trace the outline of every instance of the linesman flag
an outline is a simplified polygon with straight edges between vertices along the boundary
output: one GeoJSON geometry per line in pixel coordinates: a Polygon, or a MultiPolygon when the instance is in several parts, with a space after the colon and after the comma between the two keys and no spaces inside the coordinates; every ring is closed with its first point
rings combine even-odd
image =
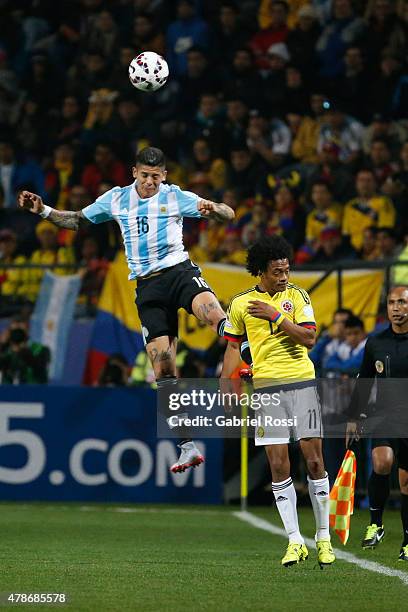
{"type": "Polygon", "coordinates": [[[354,505],[354,498],[356,474],[356,458],[353,451],[347,450],[334,484],[330,493],[330,525],[335,531],[344,545],[348,542],[350,526],[350,518],[353,513],[354,505]]]}

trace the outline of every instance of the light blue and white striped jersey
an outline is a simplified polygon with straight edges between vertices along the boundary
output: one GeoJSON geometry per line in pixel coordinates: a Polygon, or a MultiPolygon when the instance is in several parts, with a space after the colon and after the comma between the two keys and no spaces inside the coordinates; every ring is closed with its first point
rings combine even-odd
{"type": "Polygon", "coordinates": [[[128,264],[130,270],[129,279],[135,279],[167,268],[188,259],[188,253],[184,250],[182,230],[183,226],[182,217],[195,217],[200,218],[200,212],[196,209],[199,198],[195,193],[181,190],[177,185],[161,184],[158,193],[151,197],[144,199],[140,198],[136,190],[136,181],[127,187],[115,187],[96,199],[96,201],[82,210],[85,217],[94,224],[114,220],[120,225],[128,264]]]}

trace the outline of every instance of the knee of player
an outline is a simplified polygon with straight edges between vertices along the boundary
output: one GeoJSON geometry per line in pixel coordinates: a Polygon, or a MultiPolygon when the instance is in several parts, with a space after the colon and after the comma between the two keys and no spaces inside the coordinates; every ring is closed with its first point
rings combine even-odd
{"type": "Polygon", "coordinates": [[[373,469],[376,474],[381,475],[389,475],[391,472],[393,463],[394,462],[389,459],[381,458],[373,458],[373,469]]]}
{"type": "Polygon", "coordinates": [[[408,472],[404,470],[399,470],[399,478],[400,490],[403,495],[408,495],[408,472]]]}
{"type": "Polygon", "coordinates": [[[313,456],[305,459],[307,471],[311,479],[316,480],[324,477],[325,471],[324,465],[323,458],[317,455],[313,456]]]}

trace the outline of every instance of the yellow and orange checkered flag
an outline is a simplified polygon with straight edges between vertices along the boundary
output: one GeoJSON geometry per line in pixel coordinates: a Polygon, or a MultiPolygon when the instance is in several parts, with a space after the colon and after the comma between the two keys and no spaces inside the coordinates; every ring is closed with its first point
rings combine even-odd
{"type": "Polygon", "coordinates": [[[353,451],[347,450],[334,484],[330,493],[330,525],[335,531],[344,545],[346,544],[349,536],[350,526],[350,518],[353,513],[354,505],[354,497],[356,474],[356,458],[353,451]]]}

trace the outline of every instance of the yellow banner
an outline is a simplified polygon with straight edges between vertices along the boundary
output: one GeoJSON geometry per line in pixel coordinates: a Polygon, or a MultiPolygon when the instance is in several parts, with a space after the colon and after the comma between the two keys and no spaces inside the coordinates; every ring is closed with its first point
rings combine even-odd
{"type": "MultiPolygon", "coordinates": [[[[127,280],[128,270],[124,255],[120,253],[108,273],[98,307],[112,314],[130,329],[140,333],[141,327],[135,304],[135,283],[127,280]]],[[[343,301],[342,306],[350,309],[364,320],[367,332],[373,329],[384,279],[383,271],[352,270],[342,273],[343,284],[342,291],[343,301]]],[[[256,279],[250,276],[243,268],[219,264],[203,264],[201,267],[203,276],[226,308],[234,295],[256,284],[256,279]]],[[[311,296],[318,327],[327,327],[331,322],[333,313],[337,307],[337,274],[333,273],[312,292],[311,296]]],[[[193,348],[206,349],[214,340],[214,333],[204,324],[200,322],[193,316],[188,314],[183,310],[179,311],[180,339],[193,348]]],[[[325,273],[321,272],[292,272],[290,281],[309,291],[325,273]]]]}

